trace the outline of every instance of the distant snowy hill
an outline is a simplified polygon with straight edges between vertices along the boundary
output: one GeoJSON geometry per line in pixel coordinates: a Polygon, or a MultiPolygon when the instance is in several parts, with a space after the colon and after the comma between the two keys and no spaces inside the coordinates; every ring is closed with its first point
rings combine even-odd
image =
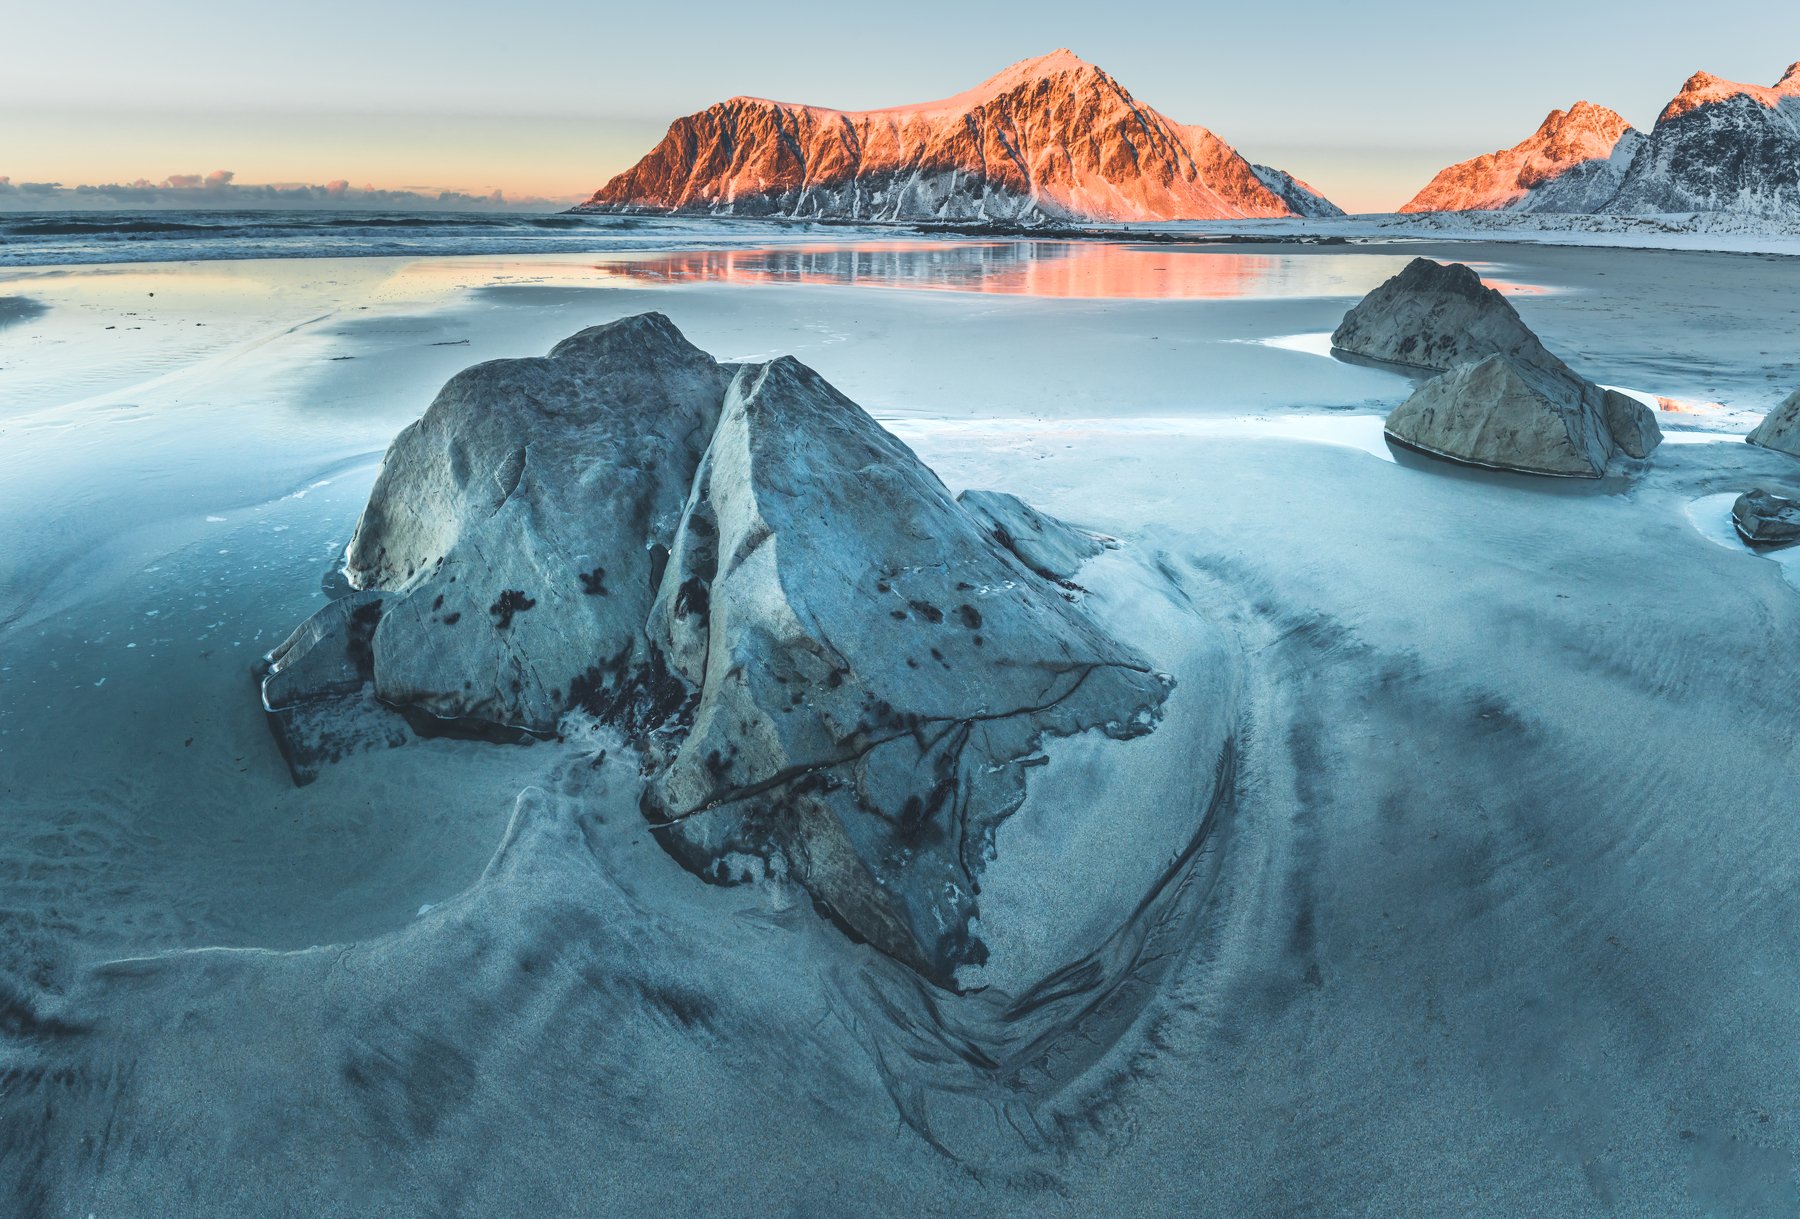
{"type": "Polygon", "coordinates": [[[1568,112],[1554,111],[1533,137],[1512,148],[1448,167],[1401,210],[1408,212],[1499,210],[1542,213],[1651,216],[1690,213],[1722,213],[1774,221],[1800,220],[1800,63],[1794,64],[1774,87],[1740,84],[1702,73],[1694,74],[1662,112],[1650,134],[1638,133],[1610,110],[1582,102],[1568,112]]]}
{"type": "Polygon", "coordinates": [[[1133,221],[1341,214],[1330,203],[1285,173],[1255,167],[1205,128],[1178,124],[1139,102],[1109,74],[1064,49],[1014,65],[974,89],[943,101],[859,113],[738,96],[676,121],[658,146],[575,210],[899,221],[920,220],[1034,222],[1069,220],[1133,221]]]}

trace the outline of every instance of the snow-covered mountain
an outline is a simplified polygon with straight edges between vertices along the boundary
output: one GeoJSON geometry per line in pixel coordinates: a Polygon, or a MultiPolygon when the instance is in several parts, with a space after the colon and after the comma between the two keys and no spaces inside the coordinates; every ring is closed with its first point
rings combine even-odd
{"type": "Polygon", "coordinates": [[[1403,210],[1408,212],[1501,209],[1527,212],[1644,215],[1679,213],[1726,213],[1773,220],[1800,221],[1800,63],[1794,64],[1772,88],[1731,82],[1703,72],[1690,77],[1647,135],[1630,128],[1613,112],[1583,102],[1566,114],[1555,111],[1534,136],[1518,146],[1445,169],[1403,210]],[[1574,118],[1586,106],[1587,118],[1571,131],[1574,118]]]}
{"type": "Polygon", "coordinates": [[[1633,156],[1617,193],[1602,206],[1581,209],[1631,214],[1723,211],[1786,219],[1800,218],[1800,63],[1795,63],[1773,88],[1728,82],[1701,72],[1693,76],[1663,111],[1646,145],[1633,156]]]}
{"type": "Polygon", "coordinates": [[[1305,182],[1282,170],[1254,163],[1251,168],[1262,184],[1282,199],[1295,215],[1316,218],[1346,216],[1345,212],[1305,182]]]}
{"type": "Polygon", "coordinates": [[[1582,100],[1566,111],[1553,109],[1533,135],[1514,146],[1455,164],[1439,172],[1419,194],[1400,209],[1403,213],[1441,211],[1492,210],[1511,208],[1532,211],[1533,196],[1567,175],[1590,176],[1608,164],[1622,138],[1633,131],[1622,117],[1608,108],[1582,100]]]}
{"type": "Polygon", "coordinates": [[[577,210],[876,220],[1113,221],[1271,217],[1337,213],[1323,198],[1280,171],[1259,170],[1204,127],[1180,125],[1138,102],[1113,77],[1065,49],[1013,65],[971,91],[936,102],[857,113],[739,96],[675,121],[660,144],[629,170],[616,176],[577,210]]]}

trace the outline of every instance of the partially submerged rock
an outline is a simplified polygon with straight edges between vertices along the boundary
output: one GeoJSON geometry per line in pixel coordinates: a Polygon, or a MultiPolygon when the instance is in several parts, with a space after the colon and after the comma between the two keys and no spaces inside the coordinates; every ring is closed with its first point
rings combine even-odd
{"type": "Polygon", "coordinates": [[[1800,457],[1800,390],[1797,390],[1767,415],[1746,438],[1751,443],[1800,457]]]}
{"type": "Polygon", "coordinates": [[[1785,545],[1800,542],[1800,501],[1775,495],[1760,489],[1755,489],[1739,496],[1733,504],[1732,519],[1737,532],[1748,544],[1760,546],[1785,545]]]}
{"type": "Polygon", "coordinates": [[[1643,459],[1661,443],[1661,432],[1650,409],[1635,399],[1582,378],[1542,345],[1502,294],[1485,286],[1471,268],[1418,258],[1352,308],[1332,336],[1333,347],[1350,354],[1445,374],[1427,383],[1387,418],[1386,431],[1396,441],[1435,455],[1494,468],[1557,476],[1600,477],[1616,457],[1643,459]]]}
{"type": "Polygon", "coordinates": [[[332,717],[379,703],[407,713],[414,726],[491,734],[550,733],[572,711],[615,725],[644,755],[643,811],[670,852],[693,870],[722,881],[770,871],[795,879],[842,926],[945,985],[984,959],[975,900],[997,826],[1020,806],[1042,739],[1096,730],[1121,740],[1151,731],[1171,684],[1081,610],[1074,574],[1106,544],[999,493],[967,493],[960,504],[907,448],[811,370],[789,358],[735,367],[715,363],[654,313],[582,332],[541,360],[496,361],[462,372],[392,445],[349,552],[348,577],[360,591],[322,611],[272,656],[264,695],[297,777],[353,745],[332,717]]]}

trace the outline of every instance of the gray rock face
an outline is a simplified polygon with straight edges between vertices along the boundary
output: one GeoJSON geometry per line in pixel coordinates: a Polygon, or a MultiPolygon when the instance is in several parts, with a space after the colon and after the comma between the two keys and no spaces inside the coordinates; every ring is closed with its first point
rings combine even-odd
{"type": "Polygon", "coordinates": [[[348,747],[362,721],[332,718],[374,700],[405,712],[415,727],[485,733],[551,732],[571,712],[616,725],[644,754],[643,810],[664,845],[691,870],[722,881],[771,870],[797,880],[839,924],[942,984],[984,959],[975,899],[997,826],[1020,806],[1041,740],[1095,730],[1121,740],[1151,731],[1171,685],[1082,611],[1073,575],[1104,543],[998,493],[969,493],[960,505],[906,447],[809,369],[789,358],[735,368],[716,364],[656,314],[582,332],[540,360],[495,361],[460,373],[391,448],[351,547],[347,570],[359,592],[326,608],[272,655],[264,696],[300,774],[348,747]]]}
{"type": "Polygon", "coordinates": [[[1436,455],[1495,468],[1558,476],[1600,477],[1616,457],[1645,458],[1662,440],[1653,412],[1634,399],[1585,380],[1545,348],[1501,293],[1483,285],[1471,268],[1419,258],[1372,292],[1348,313],[1331,338],[1335,348],[1354,355],[1446,374],[1427,383],[1388,417],[1386,431],[1399,442],[1436,455]]]}
{"type": "Polygon", "coordinates": [[[1753,545],[1765,546],[1784,545],[1800,542],[1800,502],[1756,489],[1739,496],[1733,505],[1732,517],[1735,528],[1744,540],[1753,545]]]}
{"type": "Polygon", "coordinates": [[[1600,419],[1567,393],[1567,385],[1547,373],[1499,354],[1464,365],[1426,383],[1387,418],[1387,433],[1411,447],[1474,464],[1529,473],[1574,477],[1595,477],[1605,468],[1611,449],[1605,432],[1593,426],[1600,419]]]}
{"type": "Polygon", "coordinates": [[[978,873],[994,828],[1024,799],[1025,760],[1039,737],[1097,728],[1122,737],[1147,731],[1164,690],[1143,661],[1112,641],[957,502],[909,451],[809,369],[787,358],[739,370],[695,485],[648,628],[648,646],[697,697],[682,733],[653,736],[649,815],[689,865],[700,869],[739,853],[778,857],[846,924],[936,977],[981,957],[969,935],[978,873]]]}
{"type": "Polygon", "coordinates": [[[574,689],[597,663],[617,665],[637,646],[695,470],[712,433],[731,370],[687,342],[663,315],[647,314],[578,333],[541,359],[501,360],[475,366],[451,378],[425,415],[401,433],[390,449],[348,551],[346,570],[354,588],[388,590],[374,647],[375,685],[382,699],[437,718],[550,732],[574,701],[574,689]]]}
{"type": "Polygon", "coordinates": [[[1558,370],[1565,367],[1542,344],[1500,292],[1484,285],[1474,271],[1461,263],[1441,264],[1427,258],[1416,258],[1398,274],[1374,289],[1349,311],[1331,337],[1332,347],[1355,356],[1439,372],[1499,354],[1527,366],[1558,370]]]}
{"type": "Polygon", "coordinates": [[[1800,390],[1796,390],[1774,410],[1770,412],[1748,436],[1749,442],[1800,457],[1800,390]]]}
{"type": "Polygon", "coordinates": [[[1036,574],[1059,583],[1069,582],[1085,562],[1108,549],[1109,540],[1080,530],[1042,514],[1017,497],[1001,492],[970,490],[958,495],[958,503],[991,533],[995,541],[1012,552],[1036,574]]]}
{"type": "Polygon", "coordinates": [[[408,738],[404,727],[373,697],[373,634],[382,617],[383,592],[356,592],[333,601],[304,623],[265,659],[261,692],[273,732],[298,786],[313,781],[321,766],[356,750],[402,744],[408,738]]]}

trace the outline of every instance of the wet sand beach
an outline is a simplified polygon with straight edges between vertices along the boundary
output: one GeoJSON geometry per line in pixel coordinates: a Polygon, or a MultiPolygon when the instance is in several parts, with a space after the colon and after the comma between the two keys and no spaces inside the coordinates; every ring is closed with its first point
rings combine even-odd
{"type": "MultiPolygon", "coordinates": [[[[1794,1207],[1800,1088],[1794,1073],[1800,592],[1793,566],[1729,544],[1719,507],[1750,486],[1800,495],[1800,461],[1740,441],[1800,380],[1792,260],[1762,255],[1427,241],[1259,247],[875,240],[854,236],[759,247],[380,259],[306,259],[14,268],[0,273],[0,1192],[21,1215],[257,1211],[273,1196],[300,1214],[681,1213],[916,1213],[1757,1214],[1794,1207]],[[297,789],[263,720],[255,663],[324,600],[388,443],[461,367],[542,352],[574,331],[657,309],[722,361],[795,354],[893,430],[952,488],[999,488],[1121,543],[1238,643],[1246,709],[1231,778],[1153,984],[1078,1073],[1005,1077],[944,1055],[946,1029],[980,1026],[975,1006],[923,996],[901,967],[841,935],[790,885],[704,886],[652,843],[617,743],[576,737],[518,748],[444,738],[348,757],[297,789]],[[1643,474],[1576,485],[1455,467],[1386,445],[1379,421],[1416,383],[1397,371],[1333,358],[1324,339],[1354,301],[1416,255],[1470,262],[1582,374],[1660,400],[1669,437],[1643,474]]],[[[1058,791],[1056,760],[1032,777],[1032,807],[1078,816],[1092,797],[1058,791]]],[[[1073,892],[1107,883],[1102,850],[1092,870],[1038,880],[1073,892]]],[[[1125,584],[1105,613],[1162,624],[1125,584]]],[[[1197,782],[1178,768],[1139,777],[1147,793],[1197,782]]]]}

